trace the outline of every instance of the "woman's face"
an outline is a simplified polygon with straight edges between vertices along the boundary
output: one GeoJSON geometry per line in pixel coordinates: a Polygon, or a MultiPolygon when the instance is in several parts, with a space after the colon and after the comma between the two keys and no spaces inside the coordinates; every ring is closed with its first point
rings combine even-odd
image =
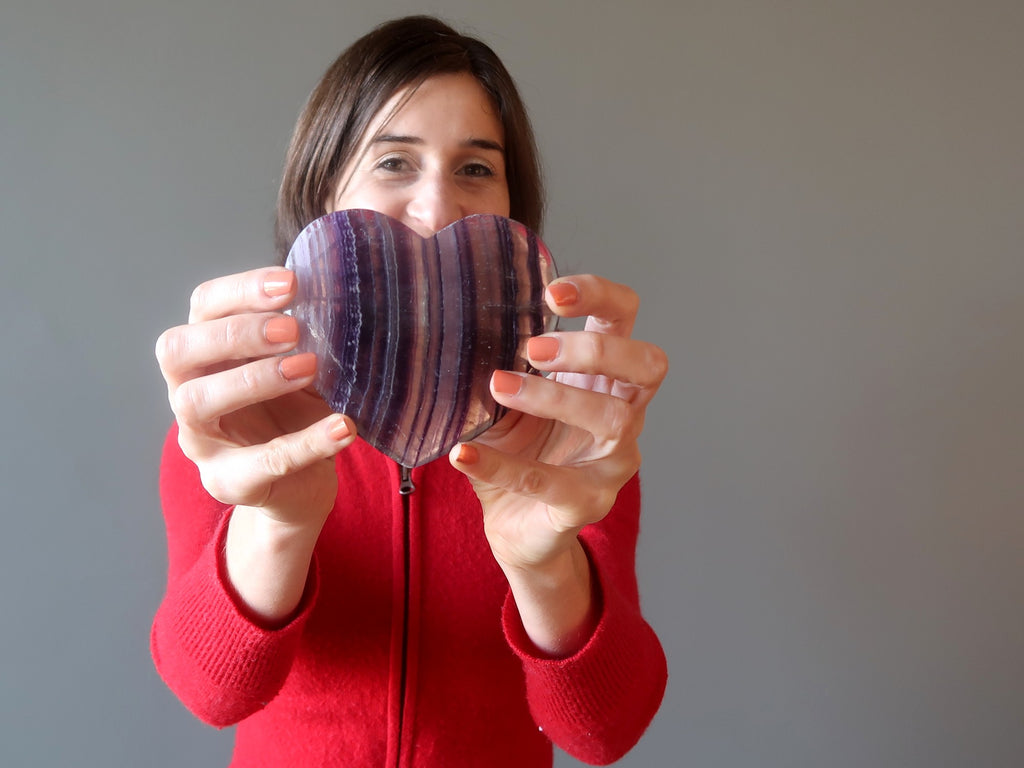
{"type": "Polygon", "coordinates": [[[465,216],[484,213],[508,216],[510,203],[504,163],[504,133],[495,108],[488,94],[472,75],[463,73],[434,76],[427,80],[393,113],[408,91],[400,91],[373,117],[361,146],[346,170],[328,208],[328,212],[356,208],[370,209],[398,219],[425,238],[465,216]]]}

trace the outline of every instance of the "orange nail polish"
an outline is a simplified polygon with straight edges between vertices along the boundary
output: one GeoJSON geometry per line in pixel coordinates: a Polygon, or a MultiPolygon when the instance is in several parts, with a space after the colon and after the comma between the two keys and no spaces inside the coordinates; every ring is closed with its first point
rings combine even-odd
{"type": "Polygon", "coordinates": [[[298,340],[298,328],[296,320],[290,317],[275,317],[268,320],[265,326],[264,333],[266,339],[269,343],[274,344],[294,342],[298,340]]]}
{"type": "Polygon", "coordinates": [[[521,389],[523,381],[523,377],[509,372],[499,370],[494,372],[492,379],[492,384],[496,392],[507,395],[518,395],[521,389]]]}
{"type": "Polygon", "coordinates": [[[575,284],[568,282],[557,282],[549,285],[548,290],[557,306],[569,306],[574,304],[578,301],[579,295],[578,289],[575,284]]]}
{"type": "Polygon", "coordinates": [[[328,433],[331,439],[339,442],[347,438],[350,434],[350,430],[346,421],[339,415],[333,418],[328,428],[328,433]]]}
{"type": "Polygon", "coordinates": [[[269,297],[276,297],[288,294],[292,290],[294,283],[294,273],[286,270],[280,270],[268,273],[264,278],[263,287],[265,294],[269,297]]]}
{"type": "Polygon", "coordinates": [[[456,459],[459,463],[467,465],[475,465],[479,460],[479,453],[476,447],[468,444],[460,444],[456,459]]]}
{"type": "Polygon", "coordinates": [[[302,354],[292,355],[281,358],[279,365],[279,369],[283,377],[289,380],[293,380],[310,376],[316,371],[316,359],[314,354],[310,353],[304,353],[302,354]]]}
{"type": "Polygon", "coordinates": [[[533,337],[528,340],[527,347],[528,356],[533,360],[539,362],[545,362],[554,360],[558,355],[560,347],[560,343],[557,338],[549,337],[533,337]]]}

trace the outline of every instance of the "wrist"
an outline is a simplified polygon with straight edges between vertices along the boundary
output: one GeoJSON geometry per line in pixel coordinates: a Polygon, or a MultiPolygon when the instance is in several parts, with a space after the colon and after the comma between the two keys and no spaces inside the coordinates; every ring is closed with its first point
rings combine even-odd
{"type": "Polygon", "coordinates": [[[237,541],[245,541],[248,548],[257,549],[266,555],[277,556],[289,553],[297,553],[307,550],[311,553],[325,521],[291,521],[281,520],[267,514],[263,508],[238,505],[233,509],[229,523],[227,546],[231,546],[233,533],[237,541]]]}
{"type": "Polygon", "coordinates": [[[498,563],[508,579],[528,581],[539,589],[557,590],[562,587],[565,583],[580,579],[584,574],[584,570],[589,568],[586,556],[577,538],[573,536],[563,546],[552,552],[547,553],[542,559],[517,558],[512,556],[504,557],[494,554],[498,563]]]}
{"type": "Polygon", "coordinates": [[[598,614],[595,600],[591,566],[587,554],[577,539],[573,545],[542,564],[510,566],[500,563],[508,581],[526,634],[539,652],[552,657],[566,657],[576,652],[586,643],[597,624],[598,614]]]}
{"type": "Polygon", "coordinates": [[[299,604],[305,589],[313,553],[322,525],[315,525],[284,522],[268,517],[258,508],[239,506],[233,510],[226,535],[224,560],[227,578],[246,611],[256,620],[269,626],[283,625],[291,618],[299,604]]]}

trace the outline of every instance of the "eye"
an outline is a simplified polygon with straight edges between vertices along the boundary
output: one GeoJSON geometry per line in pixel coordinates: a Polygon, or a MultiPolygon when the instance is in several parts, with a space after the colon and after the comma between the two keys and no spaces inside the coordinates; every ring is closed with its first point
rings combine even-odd
{"type": "Polygon", "coordinates": [[[403,172],[409,170],[409,166],[407,162],[404,158],[397,156],[389,156],[382,159],[376,164],[375,168],[385,171],[395,173],[403,172]]]}
{"type": "Polygon", "coordinates": [[[461,168],[459,172],[462,175],[470,177],[488,177],[494,175],[494,171],[488,166],[482,163],[469,163],[461,168]]]}

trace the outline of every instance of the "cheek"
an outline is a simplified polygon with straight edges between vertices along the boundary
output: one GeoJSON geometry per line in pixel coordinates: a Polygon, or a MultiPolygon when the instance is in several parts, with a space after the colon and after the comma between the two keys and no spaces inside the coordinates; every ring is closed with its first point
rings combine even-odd
{"type": "Polygon", "coordinates": [[[507,217],[510,215],[510,197],[506,185],[503,185],[490,191],[485,195],[480,198],[481,208],[486,208],[486,210],[480,210],[481,213],[495,214],[507,217]]]}
{"type": "Polygon", "coordinates": [[[400,218],[405,204],[400,194],[395,190],[382,190],[371,185],[351,186],[339,195],[335,196],[333,210],[358,209],[369,209],[396,218],[400,218]]]}

